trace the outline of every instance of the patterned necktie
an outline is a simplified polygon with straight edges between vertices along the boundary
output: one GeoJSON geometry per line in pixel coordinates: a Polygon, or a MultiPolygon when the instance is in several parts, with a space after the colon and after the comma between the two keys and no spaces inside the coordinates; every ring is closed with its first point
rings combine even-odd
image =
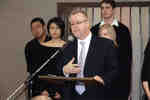
{"type": "MultiPolygon", "coordinates": [[[[84,70],[85,56],[85,42],[83,41],[80,42],[81,46],[81,49],[78,61],[78,65],[80,66],[81,70],[81,72],[77,74],[78,79],[79,78],[83,78],[84,76],[84,70]]],[[[75,89],[77,92],[78,93],[81,95],[85,92],[86,88],[85,90],[85,85],[81,82],[77,82],[77,86],[76,84],[75,89]]]]}

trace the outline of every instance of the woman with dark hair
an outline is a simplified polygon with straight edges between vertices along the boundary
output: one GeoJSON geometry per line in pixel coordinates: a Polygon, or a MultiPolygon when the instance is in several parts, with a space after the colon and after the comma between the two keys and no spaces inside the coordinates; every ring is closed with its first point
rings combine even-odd
{"type": "Polygon", "coordinates": [[[53,18],[48,21],[47,28],[50,39],[51,37],[50,41],[43,43],[41,45],[49,47],[63,47],[63,46],[66,42],[62,39],[64,35],[65,27],[65,25],[61,18],[57,17],[55,17],[53,18]]]}
{"type": "Polygon", "coordinates": [[[52,31],[54,27],[59,28],[61,31],[60,38],[62,39],[64,35],[65,31],[65,25],[63,20],[62,22],[62,19],[58,17],[53,17],[55,18],[50,19],[47,24],[47,30],[51,38],[52,38],[54,37],[50,35],[54,33],[50,32],[50,31],[52,31]],[[49,29],[51,28],[51,30],[49,29]],[[52,26],[53,26],[53,27],[52,28],[52,26]]]}
{"type": "MultiPolygon", "coordinates": [[[[35,69],[39,68],[42,64],[58,50],[62,48],[66,42],[62,39],[64,35],[64,31],[65,27],[64,21],[60,18],[59,17],[55,17],[49,20],[47,25],[48,35],[49,35],[51,39],[48,41],[44,43],[40,43],[38,47],[36,48],[38,48],[33,55],[34,56],[36,61],[35,61],[37,65],[35,69]]],[[[41,80],[38,78],[37,77],[35,82],[34,80],[33,87],[34,88],[33,95],[35,96],[40,95],[49,96],[54,100],[62,100],[62,96],[61,89],[57,86],[53,84],[51,84],[46,81],[41,80]]],[[[61,53],[58,53],[54,58],[50,60],[48,64],[40,71],[38,75],[47,75],[49,74],[58,75],[60,74],[58,68],[56,66],[57,63],[61,57],[61,53]]]]}

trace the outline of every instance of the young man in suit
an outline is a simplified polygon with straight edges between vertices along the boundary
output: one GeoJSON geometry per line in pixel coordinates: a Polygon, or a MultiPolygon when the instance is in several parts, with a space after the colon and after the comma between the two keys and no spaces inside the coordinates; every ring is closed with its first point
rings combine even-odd
{"type": "Polygon", "coordinates": [[[67,92],[68,96],[66,100],[108,100],[104,98],[107,96],[107,90],[111,84],[112,81],[117,77],[118,69],[118,62],[117,51],[112,41],[108,39],[96,37],[91,33],[89,26],[89,22],[87,14],[79,9],[74,9],[71,13],[69,17],[69,21],[70,23],[72,32],[75,37],[75,40],[66,47],[63,52],[64,55],[60,63],[62,67],[62,70],[65,76],[68,77],[72,76],[73,77],[77,77],[81,78],[86,77],[94,77],[94,79],[100,84],[90,85],[86,85],[82,82],[70,83],[67,88],[67,92]]]}
{"type": "Polygon", "coordinates": [[[132,54],[132,48],[131,35],[128,28],[123,24],[116,19],[115,18],[115,10],[116,4],[114,0],[102,0],[100,3],[101,12],[103,20],[101,21],[93,27],[92,26],[91,31],[97,35],[98,35],[99,26],[100,26],[104,24],[112,24],[110,25],[114,26],[116,33],[116,39],[118,46],[119,63],[120,63],[119,69],[119,73],[120,73],[118,78],[117,79],[113,84],[111,89],[110,90],[110,96],[116,100],[128,100],[129,95],[130,91],[131,79],[131,72],[132,54]],[[114,91],[116,92],[113,92],[114,91]]]}

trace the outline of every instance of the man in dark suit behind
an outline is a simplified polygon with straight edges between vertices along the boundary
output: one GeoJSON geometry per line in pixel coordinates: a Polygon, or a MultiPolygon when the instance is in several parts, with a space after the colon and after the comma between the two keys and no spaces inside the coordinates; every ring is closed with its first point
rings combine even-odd
{"type": "Polygon", "coordinates": [[[80,82],[73,83],[67,86],[70,86],[65,88],[67,88],[67,93],[68,95],[66,100],[109,100],[104,98],[107,96],[107,89],[110,85],[113,80],[117,77],[118,71],[118,63],[117,52],[115,47],[113,43],[113,41],[103,38],[99,38],[94,36],[90,31],[88,18],[86,13],[78,9],[74,9],[71,13],[69,17],[69,21],[71,25],[71,28],[73,35],[77,38],[65,48],[63,52],[64,56],[61,61],[60,63],[62,67],[62,71],[66,77],[72,76],[77,77],[94,77],[94,79],[100,84],[94,85],[85,85],[84,83],[80,82]]]}

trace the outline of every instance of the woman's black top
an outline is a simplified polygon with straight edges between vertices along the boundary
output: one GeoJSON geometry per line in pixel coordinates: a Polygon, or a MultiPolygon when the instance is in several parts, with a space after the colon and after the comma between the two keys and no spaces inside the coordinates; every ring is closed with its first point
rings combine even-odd
{"type": "MultiPolygon", "coordinates": [[[[58,53],[54,58],[50,60],[48,64],[46,65],[45,66],[33,79],[31,89],[32,87],[32,96],[35,96],[40,95],[41,92],[45,90],[47,90],[49,93],[51,97],[55,95],[56,91],[58,92],[62,92],[61,91],[58,86],[54,85],[56,84],[51,84],[46,81],[41,80],[37,77],[40,75],[46,75],[51,74],[58,75],[60,74],[58,68],[57,69],[57,64],[61,56],[61,53],[58,53]]],[[[50,47],[44,46],[39,43],[35,44],[37,45],[33,45],[26,49],[25,50],[26,58],[28,67],[27,65],[27,71],[32,75],[44,62],[48,59],[58,50],[60,51],[61,47],[50,47]]]]}

